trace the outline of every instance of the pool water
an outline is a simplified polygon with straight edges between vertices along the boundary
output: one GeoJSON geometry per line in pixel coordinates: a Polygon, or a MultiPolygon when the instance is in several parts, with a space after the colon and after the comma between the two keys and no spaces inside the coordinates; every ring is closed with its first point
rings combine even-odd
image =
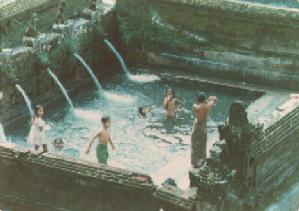
{"type": "MultiPolygon", "coordinates": [[[[66,101],[62,101],[50,110],[45,110],[44,120],[52,127],[46,132],[47,142],[51,152],[97,162],[94,145],[89,155],[84,154],[90,139],[100,126],[100,116],[104,114],[110,115],[112,120],[111,135],[112,140],[117,148],[113,152],[109,146],[109,165],[150,174],[158,184],[168,177],[176,178],[180,186],[188,186],[186,179],[190,163],[190,137],[192,130],[192,118],[191,107],[196,98],[196,94],[200,91],[204,91],[208,95],[215,95],[219,98],[216,107],[212,110],[208,124],[208,132],[211,140],[213,132],[217,131],[217,124],[226,120],[230,104],[235,100],[241,100],[247,104],[254,100],[255,96],[238,95],[222,92],[221,90],[215,91],[201,88],[201,84],[187,80],[169,79],[162,79],[146,83],[132,82],[122,75],[118,75],[111,78],[100,79],[101,84],[105,90],[106,99],[99,97],[98,92],[92,82],[79,93],[74,93],[71,97],[75,107],[74,111],[68,108],[66,101]],[[165,118],[162,102],[167,86],[175,89],[177,98],[181,101],[181,107],[178,111],[176,120],[170,120],[165,118]],[[154,108],[147,119],[141,119],[138,115],[137,110],[139,106],[150,106],[154,108]],[[64,149],[58,150],[54,149],[52,143],[55,138],[62,138],[65,143],[64,149]]],[[[19,124],[8,136],[11,141],[23,146],[32,148],[26,141],[30,128],[29,118],[28,121],[19,124]]],[[[207,144],[211,146],[212,140],[207,144]]]]}

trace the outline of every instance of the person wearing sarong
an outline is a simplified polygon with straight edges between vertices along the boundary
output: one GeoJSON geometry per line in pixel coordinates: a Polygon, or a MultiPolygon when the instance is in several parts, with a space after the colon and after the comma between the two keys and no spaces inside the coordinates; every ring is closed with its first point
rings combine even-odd
{"type": "Polygon", "coordinates": [[[215,96],[210,96],[208,100],[206,100],[206,97],[204,93],[199,93],[197,100],[197,103],[193,104],[192,110],[194,114],[195,117],[193,125],[193,129],[191,139],[191,163],[194,168],[196,168],[200,167],[203,162],[206,158],[207,135],[207,122],[208,116],[212,108],[216,103],[217,99],[215,96]]]}
{"type": "Polygon", "coordinates": [[[108,155],[108,145],[109,143],[114,151],[115,149],[115,147],[110,137],[110,133],[109,130],[111,122],[109,116],[104,116],[106,117],[102,117],[101,122],[102,122],[102,126],[101,128],[91,140],[86,151],[86,154],[88,154],[93,143],[97,140],[98,142],[98,144],[96,148],[96,152],[97,158],[99,163],[107,165],[108,155]]]}

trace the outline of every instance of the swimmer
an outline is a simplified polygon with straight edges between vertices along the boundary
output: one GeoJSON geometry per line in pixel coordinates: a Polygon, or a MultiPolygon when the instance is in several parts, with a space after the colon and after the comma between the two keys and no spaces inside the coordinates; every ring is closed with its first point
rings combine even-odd
{"type": "Polygon", "coordinates": [[[140,118],[147,118],[148,117],[148,113],[152,110],[154,109],[151,107],[139,107],[138,109],[138,113],[140,118]]]}
{"type": "Polygon", "coordinates": [[[58,149],[60,149],[64,147],[64,141],[60,138],[56,138],[53,143],[54,147],[58,149]]]}
{"type": "Polygon", "coordinates": [[[174,90],[169,88],[168,90],[167,88],[166,94],[164,98],[163,106],[164,106],[166,113],[166,117],[175,118],[176,116],[176,111],[180,104],[180,101],[176,98],[174,90]]]}

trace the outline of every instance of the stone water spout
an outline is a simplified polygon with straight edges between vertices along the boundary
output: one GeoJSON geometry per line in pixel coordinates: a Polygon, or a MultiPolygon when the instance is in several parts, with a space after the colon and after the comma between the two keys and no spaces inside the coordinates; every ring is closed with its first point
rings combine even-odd
{"type": "Polygon", "coordinates": [[[132,81],[137,82],[143,83],[148,82],[156,81],[160,79],[158,76],[154,75],[150,75],[146,74],[142,75],[134,75],[129,72],[129,70],[126,65],[124,61],[124,60],[120,54],[112,44],[111,42],[110,42],[106,39],[104,39],[105,44],[109,47],[116,57],[121,65],[122,69],[124,72],[127,78],[132,81]]]}

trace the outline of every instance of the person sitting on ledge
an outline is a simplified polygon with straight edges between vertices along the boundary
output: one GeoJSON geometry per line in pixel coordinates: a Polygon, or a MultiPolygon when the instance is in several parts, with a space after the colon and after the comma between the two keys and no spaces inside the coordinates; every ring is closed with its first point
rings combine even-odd
{"type": "Polygon", "coordinates": [[[193,125],[193,129],[191,139],[191,163],[194,168],[197,168],[201,166],[203,162],[206,158],[207,133],[207,122],[208,116],[213,106],[216,104],[217,98],[216,96],[210,96],[208,100],[206,100],[206,95],[202,92],[198,94],[197,103],[193,104],[192,111],[193,112],[195,117],[193,125]]]}
{"type": "Polygon", "coordinates": [[[62,139],[60,138],[56,138],[53,143],[53,144],[56,149],[60,149],[64,147],[64,143],[62,139]]]}
{"type": "Polygon", "coordinates": [[[175,118],[176,116],[176,109],[179,107],[180,101],[176,98],[174,89],[170,89],[170,88],[166,90],[166,96],[165,94],[163,105],[166,111],[166,117],[171,118],[175,118]]]}
{"type": "Polygon", "coordinates": [[[44,147],[43,148],[43,153],[46,152],[48,152],[45,135],[45,131],[47,126],[44,120],[43,121],[44,110],[42,105],[36,105],[35,108],[35,115],[32,120],[32,124],[31,129],[29,133],[28,140],[29,143],[34,145],[35,152],[36,151],[38,151],[40,146],[44,147]]]}
{"type": "Polygon", "coordinates": [[[96,149],[96,153],[97,157],[99,163],[108,165],[107,164],[108,154],[108,144],[109,142],[113,150],[115,150],[115,147],[111,139],[109,130],[110,128],[111,121],[109,116],[105,116],[101,118],[102,126],[102,127],[91,140],[86,151],[86,153],[87,155],[90,151],[90,149],[95,140],[98,140],[98,144],[96,149]]]}

